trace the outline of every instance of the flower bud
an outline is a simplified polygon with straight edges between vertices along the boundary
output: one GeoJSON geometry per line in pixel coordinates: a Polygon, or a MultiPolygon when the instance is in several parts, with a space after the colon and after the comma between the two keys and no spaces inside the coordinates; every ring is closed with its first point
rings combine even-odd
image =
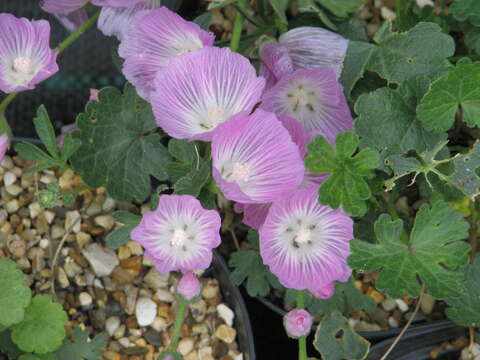
{"type": "Polygon", "coordinates": [[[177,292],[187,300],[191,300],[195,297],[199,296],[201,288],[201,284],[196,275],[191,272],[186,272],[182,277],[178,283],[177,288],[177,292]]]}
{"type": "Polygon", "coordinates": [[[8,134],[1,134],[0,137],[0,163],[2,162],[7,150],[9,146],[9,139],[7,135],[8,134]]]}
{"type": "Polygon", "coordinates": [[[299,338],[307,336],[310,332],[313,321],[313,317],[304,309],[294,309],[286,314],[283,320],[286,331],[289,336],[293,338],[299,338]]]}
{"type": "Polygon", "coordinates": [[[334,284],[333,282],[328,284],[322,288],[313,290],[310,290],[310,293],[315,297],[321,299],[326,299],[331,298],[334,292],[334,284]]]}

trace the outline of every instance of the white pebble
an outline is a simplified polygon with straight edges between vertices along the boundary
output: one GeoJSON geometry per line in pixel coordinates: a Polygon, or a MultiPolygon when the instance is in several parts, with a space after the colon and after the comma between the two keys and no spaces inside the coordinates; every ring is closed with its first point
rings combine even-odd
{"type": "Polygon", "coordinates": [[[117,316],[112,316],[107,319],[105,325],[107,331],[110,336],[112,336],[119,327],[120,325],[120,318],[117,316]]]}
{"type": "Polygon", "coordinates": [[[388,319],[388,323],[391,328],[398,328],[399,326],[398,322],[397,321],[397,320],[392,317],[389,317],[388,319]]]}
{"type": "Polygon", "coordinates": [[[401,299],[395,299],[395,300],[400,311],[405,312],[409,310],[409,306],[401,299]]]}
{"type": "Polygon", "coordinates": [[[156,291],[155,296],[160,300],[166,303],[170,303],[174,302],[175,298],[175,296],[171,294],[168,290],[160,288],[156,291]]]}
{"type": "Polygon", "coordinates": [[[234,313],[229,307],[224,304],[219,304],[217,307],[217,312],[219,316],[219,317],[223,319],[227,325],[232,326],[233,326],[234,313]]]}
{"type": "Polygon", "coordinates": [[[188,354],[189,352],[193,350],[194,345],[194,341],[192,338],[188,337],[179,341],[177,351],[184,356],[188,354]]]}
{"type": "Polygon", "coordinates": [[[39,245],[42,249],[46,249],[49,246],[50,242],[48,239],[41,239],[39,243],[39,245]]]}
{"type": "Polygon", "coordinates": [[[6,187],[7,186],[12,185],[16,180],[17,179],[16,175],[12,172],[8,171],[9,172],[6,172],[4,176],[3,181],[6,187]]]}
{"type": "Polygon", "coordinates": [[[384,6],[381,9],[381,16],[386,20],[391,21],[395,20],[396,16],[395,12],[388,8],[384,6]]]}
{"type": "Polygon", "coordinates": [[[132,347],[133,345],[128,338],[124,337],[118,340],[118,341],[123,347],[128,348],[128,347],[132,347]]]}
{"type": "Polygon", "coordinates": [[[92,304],[92,299],[91,295],[86,292],[83,292],[79,294],[79,301],[81,306],[88,306],[92,304]]]}
{"type": "Polygon", "coordinates": [[[143,327],[151,325],[154,321],[156,317],[157,311],[157,304],[149,298],[145,297],[140,297],[137,301],[135,312],[138,324],[143,327]]]}

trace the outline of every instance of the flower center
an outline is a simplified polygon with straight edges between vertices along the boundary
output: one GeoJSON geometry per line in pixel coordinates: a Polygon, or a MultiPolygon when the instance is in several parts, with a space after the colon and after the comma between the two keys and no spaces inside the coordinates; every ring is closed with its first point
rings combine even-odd
{"type": "Polygon", "coordinates": [[[24,57],[19,57],[15,59],[14,58],[13,66],[14,70],[21,73],[26,73],[30,71],[31,64],[32,62],[30,58],[24,57]]]}
{"type": "Polygon", "coordinates": [[[313,112],[314,108],[313,104],[317,103],[316,102],[315,92],[308,88],[303,85],[298,85],[292,92],[286,93],[292,110],[296,112],[303,109],[307,109],[308,111],[313,112]]]}
{"type": "Polygon", "coordinates": [[[311,241],[311,235],[312,235],[310,230],[303,228],[301,228],[297,233],[295,240],[298,244],[302,244],[307,243],[311,241]]]}
{"type": "Polygon", "coordinates": [[[191,52],[193,50],[186,48],[185,49],[181,49],[178,53],[178,55],[180,55],[191,52]]]}
{"type": "Polygon", "coordinates": [[[296,322],[295,320],[297,326],[303,326],[305,322],[305,317],[303,316],[299,316],[296,320],[296,322]]]}
{"type": "Polygon", "coordinates": [[[235,163],[234,162],[231,178],[234,181],[248,181],[250,177],[251,169],[250,165],[248,164],[237,163],[239,162],[235,163]]]}
{"type": "Polygon", "coordinates": [[[223,109],[218,106],[213,106],[208,109],[208,116],[212,123],[213,127],[215,127],[222,122],[223,116],[224,116],[224,112],[223,109]]]}
{"type": "Polygon", "coordinates": [[[177,248],[178,248],[182,247],[185,243],[187,239],[187,235],[184,230],[178,229],[176,230],[175,230],[171,238],[170,243],[172,247],[177,248]]]}

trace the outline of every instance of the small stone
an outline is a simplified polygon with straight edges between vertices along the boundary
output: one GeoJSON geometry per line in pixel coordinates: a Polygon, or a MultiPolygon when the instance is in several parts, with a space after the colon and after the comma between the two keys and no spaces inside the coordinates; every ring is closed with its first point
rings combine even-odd
{"type": "Polygon", "coordinates": [[[11,185],[5,187],[6,192],[11,195],[14,196],[18,196],[23,190],[21,187],[15,184],[11,184],[11,185]]]}
{"type": "Polygon", "coordinates": [[[160,300],[166,303],[173,303],[175,299],[175,296],[165,289],[158,289],[155,294],[156,297],[160,300]]]}
{"type": "Polygon", "coordinates": [[[41,205],[37,202],[33,202],[28,206],[30,215],[30,218],[34,219],[41,213],[42,209],[41,205]]]}
{"type": "Polygon", "coordinates": [[[126,330],[126,326],[123,324],[121,324],[115,331],[113,334],[113,336],[115,339],[119,339],[123,337],[125,334],[126,330]]]}
{"type": "Polygon", "coordinates": [[[388,320],[388,325],[392,328],[398,328],[399,326],[398,322],[397,321],[397,320],[392,317],[389,317],[388,320]]]}
{"type": "Polygon", "coordinates": [[[83,292],[79,294],[79,302],[81,306],[88,306],[92,304],[92,299],[91,295],[86,292],[83,292]]]}
{"type": "Polygon", "coordinates": [[[138,299],[135,310],[135,314],[139,325],[143,327],[151,325],[154,321],[156,317],[157,311],[157,304],[150,299],[151,298],[142,297],[138,299]]]}
{"type": "Polygon", "coordinates": [[[236,330],[233,328],[224,324],[223,324],[219,326],[215,332],[215,336],[219,339],[223,341],[228,344],[232,343],[235,339],[236,335],[236,330]]]}
{"type": "Polygon", "coordinates": [[[380,304],[385,298],[382,294],[377,291],[373,289],[368,289],[370,290],[366,293],[371,297],[372,297],[377,304],[380,304]]]}
{"type": "Polygon", "coordinates": [[[389,312],[394,310],[397,306],[397,304],[395,300],[390,298],[386,298],[381,304],[384,310],[389,312]]]}
{"type": "Polygon", "coordinates": [[[119,266],[118,266],[116,267],[115,267],[111,274],[112,279],[117,282],[121,284],[128,284],[132,283],[135,279],[135,275],[130,273],[129,271],[119,266]]]}
{"type": "Polygon", "coordinates": [[[199,360],[199,358],[197,352],[194,350],[191,351],[191,352],[187,354],[184,358],[184,360],[199,360]]]}
{"type": "Polygon", "coordinates": [[[194,324],[192,327],[192,333],[195,334],[208,334],[209,330],[206,324],[202,323],[198,324],[194,324]]]}
{"type": "Polygon", "coordinates": [[[143,280],[150,287],[154,289],[156,289],[168,286],[169,274],[170,273],[163,274],[159,273],[155,268],[152,268],[145,276],[143,280]]]}
{"type": "Polygon", "coordinates": [[[371,314],[372,319],[378,324],[382,327],[384,328],[388,326],[388,321],[389,313],[381,308],[382,307],[377,307],[371,314]]]}
{"type": "Polygon", "coordinates": [[[8,213],[12,214],[17,212],[20,206],[19,207],[19,203],[17,199],[13,199],[11,200],[5,204],[5,209],[6,209],[8,213]]]}
{"type": "Polygon", "coordinates": [[[118,256],[119,260],[124,260],[130,257],[132,253],[130,248],[126,246],[121,246],[118,250],[118,256]]]}
{"type": "Polygon", "coordinates": [[[81,228],[81,217],[80,213],[76,210],[74,211],[69,211],[66,213],[65,222],[65,230],[68,231],[73,231],[71,232],[76,233],[80,232],[81,228]]]}
{"type": "Polygon", "coordinates": [[[115,252],[109,249],[103,249],[100,245],[96,243],[92,243],[85,248],[82,253],[88,261],[97,276],[101,277],[110,275],[114,269],[119,263],[115,252]]]}
{"type": "Polygon", "coordinates": [[[357,331],[381,331],[381,327],[377,324],[372,324],[364,321],[360,321],[355,325],[354,329],[357,331]]]}
{"type": "Polygon", "coordinates": [[[112,215],[106,214],[108,215],[102,215],[95,217],[94,222],[106,230],[110,230],[114,227],[115,223],[115,221],[112,215]]]}
{"type": "Polygon", "coordinates": [[[120,318],[117,316],[110,316],[106,321],[105,326],[106,330],[111,337],[119,327],[120,325],[120,318]]]}
{"type": "Polygon", "coordinates": [[[50,245],[50,241],[47,239],[41,239],[39,243],[39,246],[43,249],[45,249],[50,245]]]}
{"type": "Polygon", "coordinates": [[[21,257],[25,256],[27,247],[25,241],[21,239],[16,239],[8,243],[8,249],[12,254],[13,256],[17,257],[21,257]]]}
{"type": "Polygon", "coordinates": [[[121,338],[117,341],[125,348],[132,347],[133,345],[128,338],[124,337],[122,338],[121,338]]]}
{"type": "Polygon", "coordinates": [[[157,316],[151,326],[156,332],[160,332],[165,330],[167,325],[167,324],[164,318],[162,317],[157,316]]]}
{"type": "Polygon", "coordinates": [[[219,291],[219,287],[218,283],[212,281],[208,281],[206,285],[202,288],[202,292],[201,293],[203,298],[207,299],[211,299],[216,297],[218,295],[219,291]]]}
{"type": "Polygon", "coordinates": [[[132,241],[128,241],[127,245],[130,249],[132,253],[132,255],[138,256],[143,255],[144,252],[142,247],[139,243],[132,241]]]}
{"type": "Polygon", "coordinates": [[[64,265],[64,269],[66,274],[69,278],[73,278],[80,273],[81,273],[82,269],[79,265],[78,265],[70,258],[66,258],[66,261],[64,265]]]}
{"type": "Polygon", "coordinates": [[[112,212],[115,208],[116,207],[116,203],[114,199],[110,197],[107,197],[102,205],[102,210],[107,213],[108,213],[112,212]]]}
{"type": "Polygon", "coordinates": [[[91,242],[91,235],[87,233],[81,231],[76,234],[76,241],[80,249],[87,245],[91,242]]]}
{"type": "Polygon", "coordinates": [[[106,351],[105,353],[104,351],[103,357],[107,360],[121,360],[121,355],[119,353],[112,351],[106,351]]]}
{"type": "Polygon", "coordinates": [[[135,316],[129,316],[125,322],[126,325],[129,330],[131,330],[131,332],[139,327],[138,321],[137,320],[135,316]]]}
{"type": "Polygon", "coordinates": [[[219,304],[217,307],[217,312],[220,318],[222,318],[227,325],[231,327],[232,326],[233,326],[234,313],[229,307],[224,304],[219,304]]]}
{"type": "Polygon", "coordinates": [[[426,293],[422,296],[422,297],[420,305],[421,309],[424,314],[431,314],[435,305],[435,300],[430,294],[426,293]]]}
{"type": "Polygon", "coordinates": [[[401,312],[405,312],[409,310],[409,306],[401,299],[395,299],[396,302],[398,307],[401,312]]]}
{"type": "Polygon", "coordinates": [[[61,288],[67,288],[70,284],[67,275],[65,271],[62,267],[58,267],[57,270],[57,280],[61,288]]]}
{"type": "Polygon", "coordinates": [[[145,338],[148,343],[155,346],[162,346],[163,344],[162,338],[159,332],[156,331],[152,329],[148,329],[144,335],[145,338]]]}
{"type": "Polygon", "coordinates": [[[131,284],[127,284],[124,289],[125,291],[126,298],[125,299],[125,312],[130,315],[134,313],[138,295],[139,291],[139,289],[131,284]]]}
{"type": "Polygon", "coordinates": [[[394,21],[396,17],[396,16],[395,12],[388,8],[384,6],[382,6],[381,9],[381,17],[388,21],[394,21]]]}
{"type": "Polygon", "coordinates": [[[206,302],[202,299],[200,300],[195,302],[188,305],[191,313],[195,321],[200,323],[201,322],[205,319],[205,317],[207,310],[207,306],[206,302]]]}
{"type": "Polygon", "coordinates": [[[11,185],[15,183],[17,179],[16,175],[12,172],[11,171],[7,171],[4,175],[3,182],[6,187],[11,185]]]}
{"type": "Polygon", "coordinates": [[[52,239],[58,239],[62,238],[65,234],[65,229],[62,227],[57,225],[53,225],[51,228],[51,235],[52,239]]]}
{"type": "Polygon", "coordinates": [[[193,338],[189,337],[181,339],[178,344],[177,350],[180,354],[184,356],[191,352],[193,349],[195,342],[193,338]]]}

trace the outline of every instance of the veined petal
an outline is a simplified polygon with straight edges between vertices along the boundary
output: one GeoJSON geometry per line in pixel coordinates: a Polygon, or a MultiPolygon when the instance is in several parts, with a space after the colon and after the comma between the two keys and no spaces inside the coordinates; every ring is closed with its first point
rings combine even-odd
{"type": "Polygon", "coordinates": [[[45,11],[49,13],[56,14],[61,14],[66,15],[74,11],[79,9],[85,5],[90,1],[88,0],[42,0],[40,3],[40,7],[45,11]]]}
{"type": "Polygon", "coordinates": [[[125,7],[104,6],[101,11],[97,26],[102,33],[107,36],[114,36],[121,40],[122,40],[124,35],[130,28],[137,13],[146,9],[142,2],[134,6],[125,8],[125,7]]]}
{"type": "Polygon", "coordinates": [[[82,8],[67,14],[54,14],[55,18],[69,31],[72,32],[76,30],[80,26],[88,20],[88,15],[85,9],[82,8]]]}
{"type": "Polygon", "coordinates": [[[288,47],[279,43],[270,41],[261,45],[260,50],[260,57],[262,61],[260,68],[260,75],[264,76],[267,80],[267,90],[271,87],[283,76],[290,73],[294,70],[288,47]]]}
{"type": "Polygon", "coordinates": [[[141,223],[133,229],[131,236],[133,240],[141,244],[146,250],[145,254],[154,261],[158,271],[162,273],[177,270],[185,272],[192,270],[202,270],[209,267],[212,259],[212,249],[220,245],[220,236],[219,231],[221,223],[220,216],[216,211],[203,209],[199,201],[190,195],[161,195],[157,210],[144,214],[141,223]]]}
{"type": "Polygon", "coordinates": [[[349,242],[353,237],[353,220],[340,209],[334,210],[318,203],[318,187],[312,187],[307,189],[299,189],[273,202],[266,219],[260,230],[260,253],[265,264],[269,266],[271,272],[277,276],[279,280],[284,286],[299,290],[309,289],[313,292],[322,292],[324,296],[328,295],[327,291],[332,282],[338,280],[345,281],[347,264],[346,260],[350,253],[349,248],[349,242]]]}
{"type": "Polygon", "coordinates": [[[150,97],[157,123],[161,127],[171,136],[176,138],[194,140],[210,140],[216,127],[241,111],[251,111],[260,98],[265,82],[263,78],[257,76],[254,68],[246,58],[241,55],[232,52],[227,48],[205,47],[203,49],[172,58],[168,66],[157,74],[154,82],[155,88],[150,97]]]}
{"type": "Polygon", "coordinates": [[[201,29],[197,24],[185,20],[175,13],[164,7],[155,10],[143,11],[136,16],[130,29],[125,34],[119,48],[119,55],[124,59],[123,72],[128,80],[135,85],[140,95],[147,99],[153,89],[153,82],[156,74],[168,64],[171,59],[179,55],[202,49],[205,46],[213,45],[214,35],[201,29]]]}
{"type": "Polygon", "coordinates": [[[58,66],[56,62],[57,53],[51,50],[49,46],[50,36],[50,25],[46,20],[30,21],[24,18],[17,18],[10,14],[2,13],[0,16],[0,90],[9,93],[18,92],[34,88],[36,84],[55,74],[58,70],[58,66]]]}
{"type": "Polygon", "coordinates": [[[292,191],[301,183],[305,169],[297,147],[286,130],[273,113],[257,110],[251,115],[245,112],[234,116],[215,131],[212,143],[212,158],[213,176],[226,198],[246,204],[257,203],[268,203],[292,191]]]}
{"type": "Polygon", "coordinates": [[[337,80],[334,70],[328,67],[318,67],[306,70],[298,70],[283,77],[275,86],[264,93],[261,107],[276,114],[289,116],[295,118],[308,131],[325,136],[329,142],[334,141],[337,133],[352,129],[352,118],[341,86],[337,80]]]}

